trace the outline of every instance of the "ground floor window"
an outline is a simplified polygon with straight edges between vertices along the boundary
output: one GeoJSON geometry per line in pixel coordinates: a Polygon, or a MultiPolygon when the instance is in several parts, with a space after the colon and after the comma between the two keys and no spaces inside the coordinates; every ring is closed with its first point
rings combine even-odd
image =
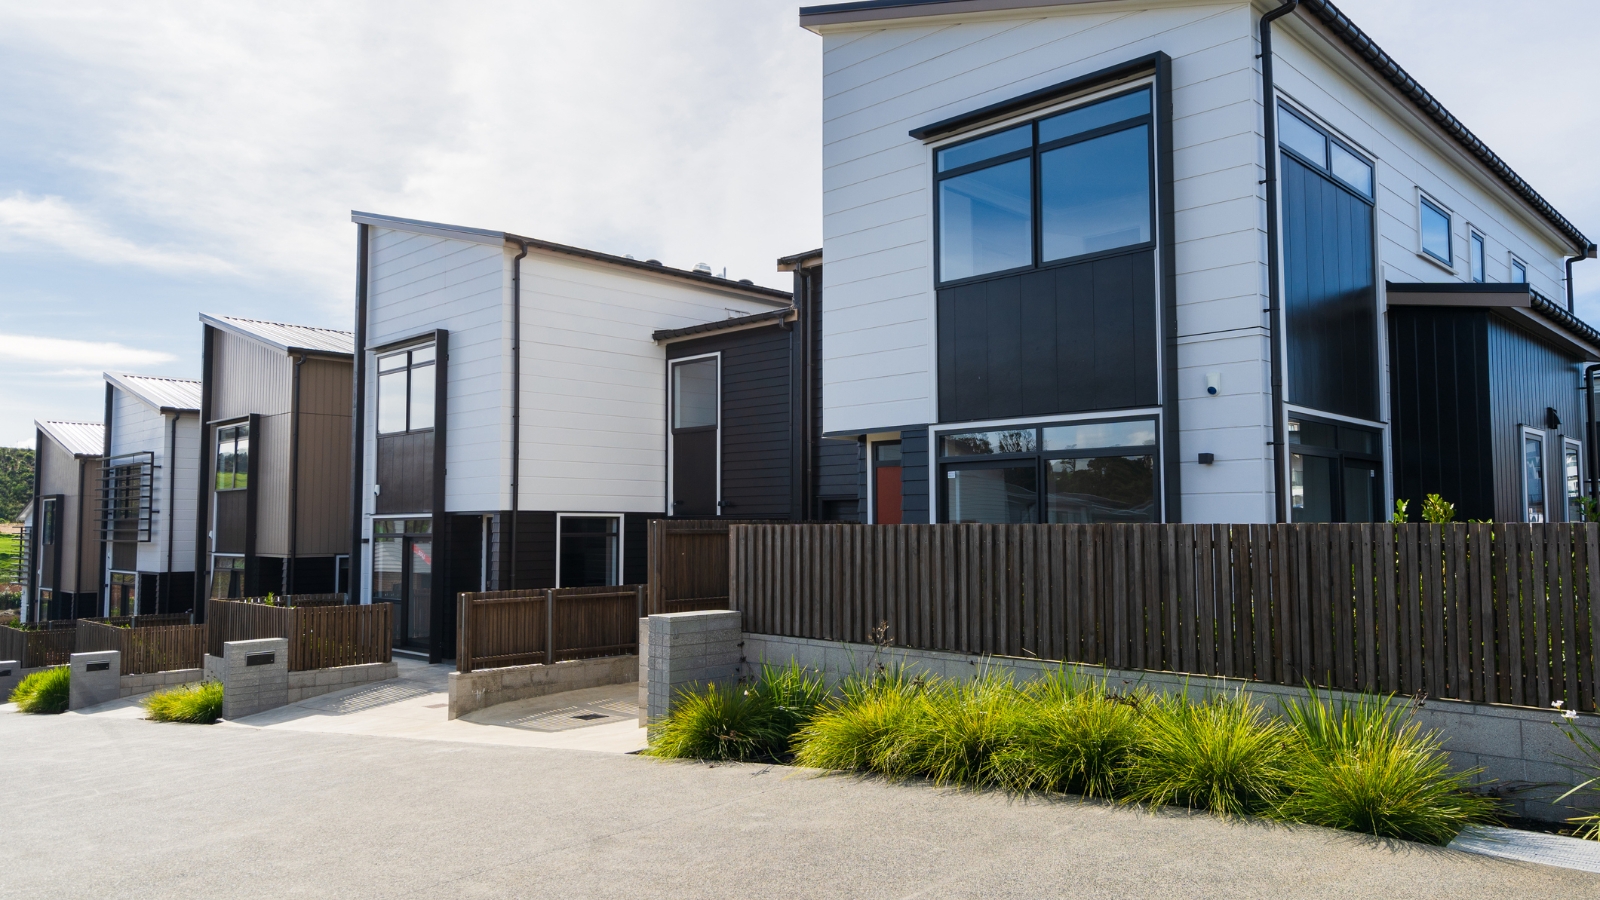
{"type": "Polygon", "coordinates": [[[426,647],[431,634],[433,547],[431,518],[411,518],[407,519],[374,519],[373,524],[373,601],[394,603],[394,641],[401,646],[426,647]]]}
{"type": "Polygon", "coordinates": [[[942,434],[938,437],[942,523],[1098,523],[1159,521],[1156,419],[1138,418],[1109,421],[1065,423],[942,434]]]}
{"type": "Polygon", "coordinates": [[[1371,522],[1383,521],[1387,518],[1381,451],[1381,433],[1375,430],[1301,417],[1289,420],[1291,521],[1296,523],[1371,522]]]}
{"type": "Polygon", "coordinates": [[[126,572],[111,572],[108,596],[108,615],[114,617],[135,615],[137,607],[137,574],[126,572]]]}
{"type": "Polygon", "coordinates": [[[219,556],[213,558],[211,591],[209,596],[214,599],[236,599],[244,596],[245,560],[242,556],[219,556]]]}
{"type": "Polygon", "coordinates": [[[1585,522],[1584,513],[1581,502],[1583,498],[1582,483],[1582,451],[1580,442],[1570,438],[1563,438],[1563,473],[1566,501],[1566,515],[1569,522],[1585,522]]]}
{"type": "Polygon", "coordinates": [[[1534,429],[1523,429],[1522,437],[1524,521],[1531,523],[1547,522],[1544,465],[1544,434],[1534,429]]]}
{"type": "Polygon", "coordinates": [[[558,514],[557,587],[583,587],[621,585],[621,533],[622,517],[618,515],[584,515],[558,514]]]}

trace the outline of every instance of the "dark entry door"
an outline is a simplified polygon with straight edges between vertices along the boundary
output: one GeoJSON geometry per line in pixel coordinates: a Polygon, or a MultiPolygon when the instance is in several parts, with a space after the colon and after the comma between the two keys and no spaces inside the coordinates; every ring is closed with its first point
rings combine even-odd
{"type": "Polygon", "coordinates": [[[373,544],[373,594],[375,602],[391,602],[394,606],[394,645],[428,650],[431,631],[432,607],[433,546],[430,519],[375,520],[373,544]]]}
{"type": "Polygon", "coordinates": [[[720,441],[720,408],[718,359],[714,356],[683,362],[673,363],[671,367],[671,438],[672,444],[671,503],[670,516],[709,516],[718,514],[718,484],[720,441]]]}

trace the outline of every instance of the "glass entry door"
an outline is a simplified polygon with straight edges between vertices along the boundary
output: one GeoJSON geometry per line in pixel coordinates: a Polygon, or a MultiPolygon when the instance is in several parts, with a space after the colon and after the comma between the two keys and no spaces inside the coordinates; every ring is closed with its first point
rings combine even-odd
{"type": "Polygon", "coordinates": [[[391,602],[394,606],[394,645],[427,650],[431,633],[432,597],[432,550],[431,519],[382,519],[374,521],[373,554],[373,596],[375,602],[391,602]]]}

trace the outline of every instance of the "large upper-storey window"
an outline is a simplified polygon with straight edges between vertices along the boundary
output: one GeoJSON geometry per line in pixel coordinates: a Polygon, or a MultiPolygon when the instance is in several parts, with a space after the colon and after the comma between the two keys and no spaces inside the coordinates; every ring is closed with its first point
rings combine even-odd
{"type": "Polygon", "coordinates": [[[250,431],[248,423],[219,428],[217,432],[216,471],[216,491],[241,490],[247,489],[250,469],[249,458],[250,431]]]}
{"type": "Polygon", "coordinates": [[[435,346],[431,344],[380,356],[378,360],[378,432],[384,434],[431,429],[434,425],[435,380],[435,346]]]}
{"type": "Polygon", "coordinates": [[[1153,240],[1152,89],[1147,86],[937,150],[936,189],[938,206],[939,282],[944,283],[1036,267],[1150,244],[1153,240]]]}

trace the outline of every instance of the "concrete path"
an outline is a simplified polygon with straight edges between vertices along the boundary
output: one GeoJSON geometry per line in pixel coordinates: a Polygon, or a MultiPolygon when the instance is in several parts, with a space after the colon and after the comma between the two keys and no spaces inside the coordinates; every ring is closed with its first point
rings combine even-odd
{"type": "Polygon", "coordinates": [[[1023,801],[760,766],[671,763],[620,754],[242,727],[170,725],[110,716],[25,716],[0,709],[0,750],[6,765],[7,859],[0,871],[0,898],[216,897],[643,898],[1040,898],[1570,898],[1600,896],[1600,876],[1322,830],[1221,822],[1205,816],[1154,814],[1070,801],[1023,801]]]}

